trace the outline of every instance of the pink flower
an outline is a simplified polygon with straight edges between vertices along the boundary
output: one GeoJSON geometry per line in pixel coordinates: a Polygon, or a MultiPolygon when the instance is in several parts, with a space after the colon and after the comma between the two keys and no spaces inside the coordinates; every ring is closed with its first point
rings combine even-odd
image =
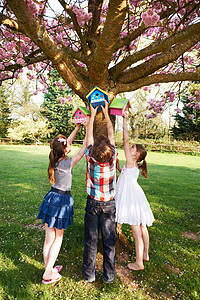
{"type": "Polygon", "coordinates": [[[61,103],[63,106],[66,102],[66,99],[62,97],[59,97],[61,103]]]}
{"type": "Polygon", "coordinates": [[[146,116],[147,119],[154,118],[157,116],[156,114],[152,113],[147,115],[146,116]]]}
{"type": "Polygon", "coordinates": [[[5,67],[1,61],[0,63],[0,70],[4,70],[5,68],[5,67]]]}
{"type": "Polygon", "coordinates": [[[33,70],[33,65],[29,65],[26,67],[30,70],[33,70]]]}
{"type": "Polygon", "coordinates": [[[72,96],[68,96],[67,100],[68,102],[72,102],[73,101],[73,97],[72,96]]]}
{"type": "Polygon", "coordinates": [[[194,58],[190,57],[188,59],[188,64],[192,64],[194,62],[194,58]]]}
{"type": "Polygon", "coordinates": [[[195,99],[195,97],[193,96],[188,96],[188,98],[190,101],[194,101],[195,99]]]}
{"type": "Polygon", "coordinates": [[[20,65],[25,66],[26,62],[21,58],[17,58],[16,63],[20,65]]]}
{"type": "Polygon", "coordinates": [[[193,108],[194,109],[196,109],[194,110],[200,109],[200,103],[196,103],[193,108]]]}
{"type": "Polygon", "coordinates": [[[152,14],[152,10],[149,10],[149,11],[142,14],[142,19],[144,22],[146,26],[155,26],[157,24],[160,19],[159,15],[156,13],[152,14]]]}
{"type": "Polygon", "coordinates": [[[143,89],[144,91],[148,91],[150,89],[148,87],[144,87],[143,89]]]}
{"type": "Polygon", "coordinates": [[[190,108],[191,106],[192,108],[192,104],[191,103],[187,103],[186,106],[190,108]]]}
{"type": "Polygon", "coordinates": [[[178,108],[176,108],[176,112],[179,113],[181,113],[181,110],[178,108]]]}
{"type": "Polygon", "coordinates": [[[190,114],[189,117],[189,119],[193,120],[194,119],[194,115],[192,114],[190,114]]]}

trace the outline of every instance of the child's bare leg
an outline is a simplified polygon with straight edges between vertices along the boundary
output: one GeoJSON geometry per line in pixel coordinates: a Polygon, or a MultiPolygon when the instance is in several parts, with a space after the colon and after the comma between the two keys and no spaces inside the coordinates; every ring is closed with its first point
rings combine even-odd
{"type": "Polygon", "coordinates": [[[144,247],[143,254],[143,260],[145,261],[149,261],[149,253],[148,255],[149,247],[149,236],[148,231],[146,226],[144,226],[140,225],[142,233],[143,243],[144,247]]]}
{"type": "Polygon", "coordinates": [[[53,267],[58,256],[61,246],[63,238],[64,233],[64,229],[60,230],[54,228],[55,232],[55,238],[53,243],[49,250],[47,263],[45,271],[43,275],[43,279],[48,279],[52,278],[54,273],[53,271],[53,267]]]}
{"type": "Polygon", "coordinates": [[[45,240],[43,250],[43,255],[45,267],[46,268],[48,260],[49,254],[50,249],[55,239],[55,232],[54,228],[50,228],[49,229],[48,224],[45,223],[45,240]]]}
{"type": "Polygon", "coordinates": [[[134,225],[130,225],[134,239],[135,239],[136,259],[136,262],[134,263],[130,263],[128,264],[128,268],[135,270],[142,270],[144,269],[143,260],[143,250],[144,248],[142,236],[142,232],[140,226],[134,225]]]}

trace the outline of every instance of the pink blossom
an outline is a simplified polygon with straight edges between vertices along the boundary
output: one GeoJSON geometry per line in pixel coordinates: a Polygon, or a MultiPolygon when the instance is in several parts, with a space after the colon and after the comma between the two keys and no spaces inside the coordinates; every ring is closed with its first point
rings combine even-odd
{"type": "Polygon", "coordinates": [[[192,104],[191,103],[187,103],[186,106],[190,108],[191,106],[192,108],[192,104]]]}
{"type": "Polygon", "coordinates": [[[5,67],[1,61],[0,63],[0,70],[4,70],[5,68],[5,67]]]}
{"type": "Polygon", "coordinates": [[[144,22],[146,26],[155,26],[158,22],[160,19],[159,15],[157,13],[151,14],[153,12],[149,10],[149,11],[142,14],[142,19],[144,22]]]}
{"type": "Polygon", "coordinates": [[[200,103],[196,103],[193,108],[193,109],[197,110],[200,109],[200,103]]]}
{"type": "Polygon", "coordinates": [[[30,70],[33,70],[33,65],[29,65],[26,67],[30,70]]]}
{"type": "Polygon", "coordinates": [[[181,110],[178,108],[176,108],[176,112],[179,113],[181,113],[181,110]]]}
{"type": "Polygon", "coordinates": [[[188,98],[190,101],[194,101],[195,99],[195,97],[193,96],[188,96],[188,98]]]}
{"type": "Polygon", "coordinates": [[[4,51],[1,47],[0,50],[0,55],[4,56],[4,51]]]}
{"type": "Polygon", "coordinates": [[[29,45],[25,45],[24,42],[22,45],[21,43],[21,48],[20,49],[21,53],[26,53],[30,50],[30,46],[29,45]]]}
{"type": "Polygon", "coordinates": [[[148,119],[155,118],[157,115],[153,113],[146,115],[147,120],[148,119]]]}
{"type": "Polygon", "coordinates": [[[11,41],[13,42],[8,43],[10,42],[5,42],[4,45],[5,49],[10,52],[13,52],[15,49],[16,45],[15,41],[11,41]]]}
{"type": "Polygon", "coordinates": [[[147,86],[143,88],[144,91],[148,91],[149,90],[149,86],[148,88],[147,86]]]}
{"type": "Polygon", "coordinates": [[[62,97],[59,97],[61,103],[63,106],[66,102],[66,99],[62,97]]]}
{"type": "Polygon", "coordinates": [[[13,55],[14,54],[10,52],[6,52],[4,55],[4,58],[11,59],[13,55]]]}
{"type": "Polygon", "coordinates": [[[194,119],[194,115],[192,114],[190,114],[189,117],[189,119],[193,120],[194,119]]]}
{"type": "Polygon", "coordinates": [[[4,30],[3,33],[6,38],[13,38],[13,34],[9,31],[4,30]]]}
{"type": "Polygon", "coordinates": [[[194,62],[194,58],[190,57],[188,59],[188,64],[192,64],[194,62]]]}
{"type": "Polygon", "coordinates": [[[72,96],[68,96],[67,99],[68,102],[72,102],[73,101],[73,97],[72,96]]]}
{"type": "Polygon", "coordinates": [[[85,68],[87,66],[85,64],[79,61],[77,64],[82,67],[85,68]]]}

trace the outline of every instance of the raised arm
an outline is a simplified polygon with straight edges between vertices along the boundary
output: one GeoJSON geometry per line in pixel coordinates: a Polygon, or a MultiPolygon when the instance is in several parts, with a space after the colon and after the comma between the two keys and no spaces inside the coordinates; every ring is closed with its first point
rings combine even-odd
{"type": "Polygon", "coordinates": [[[71,168],[72,170],[73,168],[80,160],[83,156],[86,149],[86,142],[88,134],[88,124],[84,124],[86,128],[86,133],[84,141],[82,147],[74,157],[72,157],[71,168]]]}
{"type": "Polygon", "coordinates": [[[115,146],[114,133],[113,126],[108,113],[108,103],[109,102],[105,101],[105,108],[102,106],[101,105],[104,114],[107,125],[108,138],[113,146],[114,144],[115,146]]]}
{"type": "Polygon", "coordinates": [[[69,144],[71,145],[77,133],[80,128],[81,124],[76,124],[76,128],[75,128],[67,139],[69,144]]]}
{"type": "Polygon", "coordinates": [[[91,113],[90,119],[87,127],[88,131],[86,142],[86,147],[87,147],[92,144],[93,144],[94,140],[93,135],[93,127],[95,116],[97,112],[98,107],[94,108],[90,105],[91,113]]]}
{"type": "Polygon", "coordinates": [[[128,116],[126,112],[124,112],[123,123],[123,141],[124,149],[126,160],[126,167],[129,168],[133,167],[134,165],[134,163],[132,155],[130,151],[129,142],[128,128],[127,125],[128,116]]]}

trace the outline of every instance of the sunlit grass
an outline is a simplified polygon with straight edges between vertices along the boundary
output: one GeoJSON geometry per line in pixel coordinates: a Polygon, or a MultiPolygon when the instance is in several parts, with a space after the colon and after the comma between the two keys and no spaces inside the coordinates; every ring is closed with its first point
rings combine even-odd
{"type": "MultiPolygon", "coordinates": [[[[199,299],[199,207],[200,157],[187,155],[156,153],[148,153],[147,160],[149,164],[149,180],[139,177],[139,182],[144,190],[153,211],[156,221],[149,229],[150,237],[150,262],[145,264],[145,271],[133,273],[133,282],[137,287],[134,292],[130,291],[129,286],[123,283],[118,276],[114,284],[108,286],[103,283],[101,270],[97,272],[97,281],[93,284],[86,284],[81,276],[84,227],[84,211],[86,199],[85,182],[86,162],[83,158],[74,169],[72,193],[75,201],[74,210],[74,225],[66,230],[58,262],[64,266],[62,273],[63,277],[59,283],[46,286],[41,284],[42,275],[44,268],[42,254],[44,235],[40,220],[36,220],[38,209],[46,193],[50,187],[47,176],[49,146],[8,146],[0,145],[1,168],[0,177],[0,199],[1,203],[0,222],[0,299],[120,299],[149,299],[149,295],[154,299],[199,299]]],[[[125,224],[122,228],[132,242],[129,228],[125,224]]],[[[121,167],[124,162],[124,154],[120,149],[119,154],[121,167]]],[[[73,147],[72,155],[78,151],[78,147],[73,147]]],[[[123,267],[131,258],[122,262],[123,267]]]]}

